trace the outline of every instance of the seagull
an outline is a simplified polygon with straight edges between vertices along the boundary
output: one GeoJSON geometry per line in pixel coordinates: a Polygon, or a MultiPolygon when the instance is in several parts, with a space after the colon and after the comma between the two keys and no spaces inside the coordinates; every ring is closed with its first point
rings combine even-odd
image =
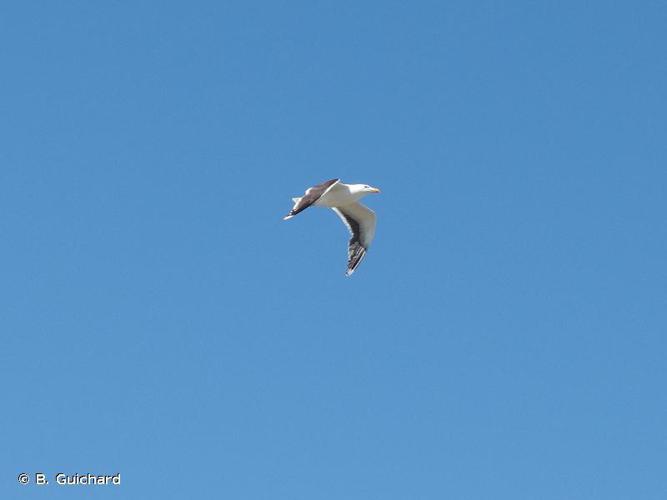
{"type": "Polygon", "coordinates": [[[351,276],[362,261],[375,235],[376,219],[376,213],[357,201],[369,194],[380,193],[380,189],[363,184],[346,184],[337,179],[332,179],[307,189],[302,197],[292,198],[294,206],[284,218],[284,221],[290,219],[312,205],[331,208],[347,227],[351,235],[348,245],[348,259],[346,276],[351,276]]]}

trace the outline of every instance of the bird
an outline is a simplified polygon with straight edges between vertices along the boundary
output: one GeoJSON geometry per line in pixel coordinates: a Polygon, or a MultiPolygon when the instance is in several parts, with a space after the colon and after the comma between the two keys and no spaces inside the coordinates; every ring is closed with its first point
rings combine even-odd
{"type": "Polygon", "coordinates": [[[351,276],[355,271],[365,256],[375,235],[376,221],[376,216],[374,212],[359,202],[359,200],[369,194],[381,193],[380,189],[364,184],[343,184],[340,179],[331,179],[309,188],[305,191],[304,196],[292,198],[294,206],[283,219],[288,220],[312,205],[331,208],[347,227],[351,235],[348,245],[348,258],[346,276],[351,276]]]}

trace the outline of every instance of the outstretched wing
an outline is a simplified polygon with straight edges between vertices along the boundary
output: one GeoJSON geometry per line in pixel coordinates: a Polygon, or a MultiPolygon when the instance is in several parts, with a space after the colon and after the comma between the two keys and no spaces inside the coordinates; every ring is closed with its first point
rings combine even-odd
{"type": "Polygon", "coordinates": [[[287,220],[304,210],[313,204],[335,185],[340,182],[340,179],[332,179],[320,184],[307,189],[303,197],[294,199],[295,203],[293,207],[284,219],[287,220]]]}
{"type": "Polygon", "coordinates": [[[332,208],[347,227],[351,235],[348,245],[348,262],[346,275],[351,276],[363,259],[374,237],[376,225],[376,216],[374,212],[360,203],[353,203],[343,206],[332,208]]]}

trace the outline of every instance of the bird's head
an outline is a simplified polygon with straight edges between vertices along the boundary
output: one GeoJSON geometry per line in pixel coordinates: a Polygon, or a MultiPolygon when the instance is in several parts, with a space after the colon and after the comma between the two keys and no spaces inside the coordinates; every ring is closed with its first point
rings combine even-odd
{"type": "Polygon", "coordinates": [[[354,185],[354,192],[365,194],[363,195],[370,194],[376,194],[381,192],[380,189],[367,185],[362,184],[358,184],[354,185]]]}

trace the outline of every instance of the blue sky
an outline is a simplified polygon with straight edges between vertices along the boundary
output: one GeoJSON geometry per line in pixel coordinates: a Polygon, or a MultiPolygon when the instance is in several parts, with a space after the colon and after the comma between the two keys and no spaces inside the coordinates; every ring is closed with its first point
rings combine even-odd
{"type": "Polygon", "coordinates": [[[661,2],[3,2],[0,6],[0,223],[2,256],[0,381],[4,402],[0,418],[2,498],[52,498],[406,499],[664,499],[667,494],[667,407],[665,358],[667,354],[667,196],[666,5],[661,2]],[[281,218],[304,188],[332,177],[379,186],[383,193],[367,200],[379,217],[376,241],[354,277],[344,278],[347,232],[332,212],[313,208],[286,223],[281,218]],[[19,485],[19,472],[122,473],[121,489],[19,485]]]}

